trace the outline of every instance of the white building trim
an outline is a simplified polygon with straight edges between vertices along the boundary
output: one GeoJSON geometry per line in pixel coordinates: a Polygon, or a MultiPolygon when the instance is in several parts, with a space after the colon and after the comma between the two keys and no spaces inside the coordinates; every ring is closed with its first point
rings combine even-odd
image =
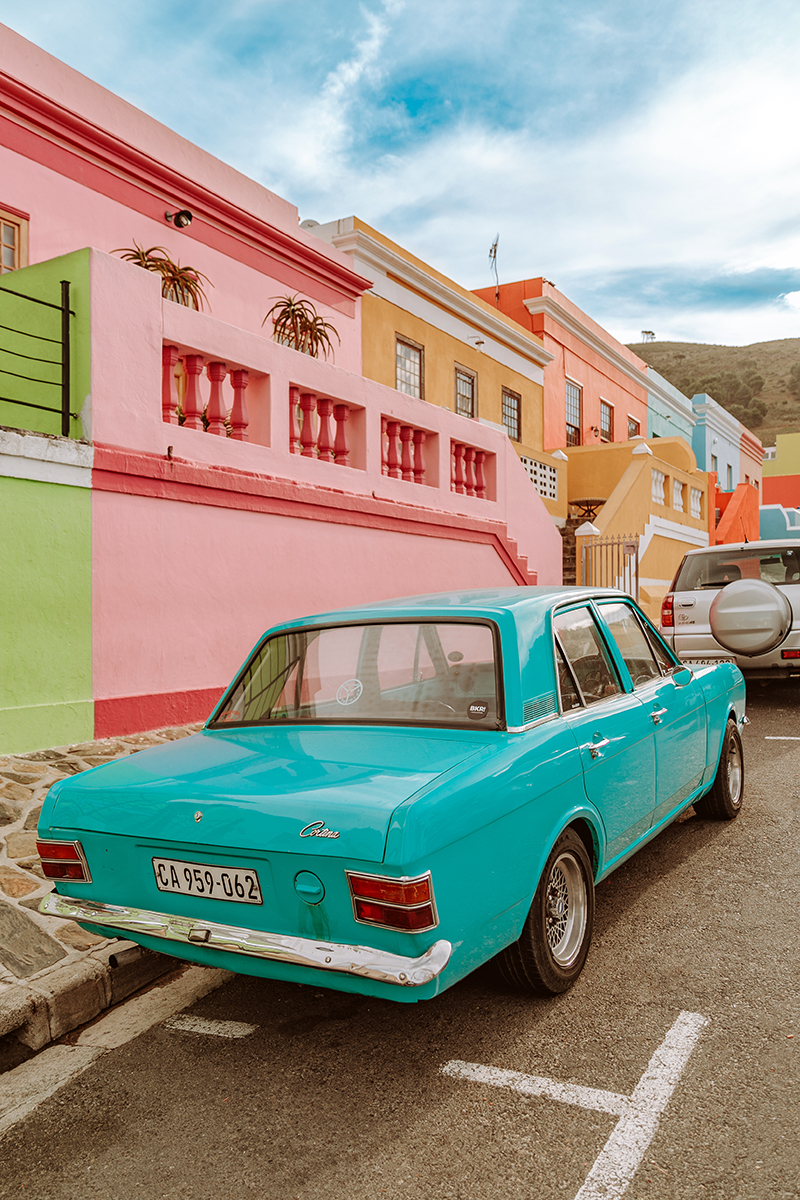
{"type": "Polygon", "coordinates": [[[666,538],[689,544],[693,547],[707,546],[709,542],[709,536],[707,531],[695,529],[659,516],[651,514],[649,520],[645,526],[644,533],[640,541],[640,561],[644,556],[654,536],[666,538]]]}
{"type": "Polygon", "coordinates": [[[4,430],[0,430],[0,476],[71,486],[90,488],[94,451],[92,445],[65,438],[4,430]]]}
{"type": "Polygon", "coordinates": [[[484,335],[485,340],[479,348],[481,352],[538,384],[543,384],[543,368],[555,358],[533,338],[484,307],[477,299],[473,301],[387,247],[354,225],[353,217],[315,227],[313,232],[350,256],[357,264],[359,272],[374,283],[371,292],[469,345],[476,346],[476,335],[484,335]]]}
{"type": "Polygon", "coordinates": [[[592,329],[578,320],[550,296],[528,298],[524,303],[526,309],[533,315],[545,315],[556,321],[637,386],[647,391],[651,386],[647,374],[636,367],[621,353],[592,331],[592,329]]]}

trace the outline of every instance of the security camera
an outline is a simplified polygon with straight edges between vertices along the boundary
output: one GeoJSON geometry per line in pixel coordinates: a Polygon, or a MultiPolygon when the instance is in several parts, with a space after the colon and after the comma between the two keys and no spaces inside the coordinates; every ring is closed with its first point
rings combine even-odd
{"type": "Polygon", "coordinates": [[[184,228],[190,225],[193,219],[193,214],[187,209],[182,209],[174,213],[166,212],[165,217],[168,222],[173,222],[176,228],[184,228]]]}

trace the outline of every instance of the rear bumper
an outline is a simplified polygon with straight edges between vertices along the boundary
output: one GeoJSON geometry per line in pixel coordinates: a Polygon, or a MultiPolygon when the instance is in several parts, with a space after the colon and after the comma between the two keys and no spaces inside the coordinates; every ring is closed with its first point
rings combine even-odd
{"type": "Polygon", "coordinates": [[[369,947],[320,942],[304,938],[261,932],[197,919],[78,899],[52,893],[44,898],[40,906],[41,912],[131,936],[138,934],[191,945],[197,945],[264,960],[298,965],[364,977],[386,983],[407,987],[421,986],[430,982],[445,968],[452,952],[452,944],[445,940],[438,941],[417,958],[409,958],[369,947]]]}

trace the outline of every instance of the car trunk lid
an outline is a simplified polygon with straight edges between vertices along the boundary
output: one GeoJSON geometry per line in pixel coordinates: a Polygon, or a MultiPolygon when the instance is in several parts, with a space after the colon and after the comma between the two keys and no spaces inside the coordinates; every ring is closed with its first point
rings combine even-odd
{"type": "Polygon", "coordinates": [[[149,841],[277,852],[305,852],[377,862],[383,858],[389,822],[394,809],[438,776],[477,752],[486,741],[467,732],[411,729],[406,728],[293,727],[204,732],[109,764],[59,785],[50,827],[130,836],[149,841]]]}

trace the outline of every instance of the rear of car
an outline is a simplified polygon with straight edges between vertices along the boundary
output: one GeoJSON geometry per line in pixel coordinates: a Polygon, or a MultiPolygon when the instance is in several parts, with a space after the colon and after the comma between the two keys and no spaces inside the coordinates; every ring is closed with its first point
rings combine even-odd
{"type": "Polygon", "coordinates": [[[683,559],[670,589],[662,604],[660,632],[677,656],[690,665],[735,661],[747,679],[763,681],[800,678],[800,544],[777,541],[761,541],[717,546],[690,551],[683,559]],[[741,579],[761,580],[773,585],[786,595],[792,609],[792,628],[783,642],[770,652],[753,657],[736,656],[722,646],[710,631],[710,611],[714,599],[726,585],[741,579]]]}

